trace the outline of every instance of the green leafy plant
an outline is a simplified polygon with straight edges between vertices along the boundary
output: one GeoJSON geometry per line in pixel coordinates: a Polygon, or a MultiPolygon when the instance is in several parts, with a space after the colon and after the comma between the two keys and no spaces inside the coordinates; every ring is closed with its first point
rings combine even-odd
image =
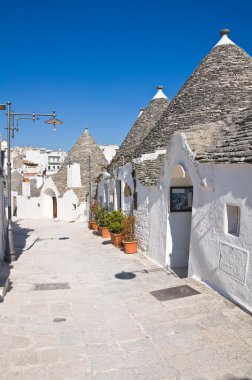
{"type": "Polygon", "coordinates": [[[97,226],[103,227],[107,227],[107,221],[108,211],[105,209],[100,207],[95,216],[95,222],[99,225],[97,226]]]}
{"type": "Polygon", "coordinates": [[[114,233],[115,234],[121,234],[123,230],[124,226],[124,222],[126,218],[125,214],[124,214],[123,210],[120,209],[118,210],[113,211],[107,215],[107,226],[110,232],[114,233]]]}
{"type": "Polygon", "coordinates": [[[127,241],[134,241],[136,240],[135,233],[135,217],[134,215],[130,215],[126,217],[123,223],[123,230],[122,232],[124,236],[124,240],[127,241]]]}

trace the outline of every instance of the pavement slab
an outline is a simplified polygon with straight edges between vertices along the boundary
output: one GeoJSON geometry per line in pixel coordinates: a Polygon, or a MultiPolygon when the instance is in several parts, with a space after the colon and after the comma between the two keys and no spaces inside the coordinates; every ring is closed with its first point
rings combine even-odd
{"type": "Polygon", "coordinates": [[[23,220],[15,219],[16,243],[21,251],[19,259],[8,268],[4,267],[5,273],[10,271],[9,290],[0,306],[0,379],[45,380],[124,380],[252,380],[252,320],[251,316],[201,283],[191,278],[180,279],[171,271],[157,266],[142,254],[128,255],[111,245],[109,239],[102,239],[87,228],[86,224],[47,220],[23,220]],[[160,302],[149,292],[182,285],[188,285],[200,293],[189,297],[160,302]],[[44,285],[36,290],[36,284],[44,285]]]}

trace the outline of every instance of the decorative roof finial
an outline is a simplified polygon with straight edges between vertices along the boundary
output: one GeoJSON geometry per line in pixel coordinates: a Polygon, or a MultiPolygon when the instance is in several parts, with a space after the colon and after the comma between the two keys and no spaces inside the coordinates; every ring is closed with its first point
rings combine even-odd
{"type": "Polygon", "coordinates": [[[157,91],[158,90],[156,94],[152,99],[152,100],[155,99],[167,99],[166,95],[163,93],[163,87],[162,85],[158,85],[157,87],[157,91]]]}
{"type": "Polygon", "coordinates": [[[219,32],[221,36],[227,35],[231,32],[230,31],[229,29],[221,29],[223,30],[219,30],[221,31],[219,32]]]}
{"type": "Polygon", "coordinates": [[[140,113],[139,114],[137,118],[139,118],[142,114],[144,110],[144,108],[139,108],[140,113]]]}
{"type": "Polygon", "coordinates": [[[217,44],[214,46],[229,45],[235,45],[235,43],[229,39],[228,35],[230,32],[230,30],[228,29],[221,29],[223,30],[219,30],[221,31],[219,32],[222,37],[221,38],[217,44]]]}

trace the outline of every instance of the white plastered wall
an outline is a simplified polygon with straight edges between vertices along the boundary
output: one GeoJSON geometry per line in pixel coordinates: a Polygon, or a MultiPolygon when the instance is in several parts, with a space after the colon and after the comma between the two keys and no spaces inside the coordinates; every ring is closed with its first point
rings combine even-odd
{"type": "MultiPolygon", "coordinates": [[[[252,245],[252,195],[250,191],[252,184],[252,166],[247,164],[236,165],[232,164],[223,165],[201,164],[193,161],[194,157],[183,134],[174,135],[168,146],[163,170],[156,186],[143,186],[137,180],[137,189],[139,196],[139,205],[136,214],[137,218],[136,229],[140,243],[140,248],[146,250],[147,257],[161,265],[171,265],[172,237],[169,217],[169,194],[173,169],[177,164],[181,164],[190,177],[190,181],[193,186],[193,202],[189,258],[189,274],[207,283],[215,289],[251,310],[252,306],[252,261],[251,257],[252,245]],[[239,206],[240,210],[240,223],[239,236],[233,236],[227,232],[226,209],[227,204],[239,206]]],[[[179,220],[177,228],[179,233],[179,220]]]]}
{"type": "Polygon", "coordinates": [[[0,179],[0,224],[0,263],[4,258],[6,244],[7,224],[6,216],[5,212],[4,199],[4,193],[3,178],[1,174],[0,179]]]}
{"type": "Polygon", "coordinates": [[[76,221],[83,222],[87,220],[86,211],[86,202],[79,202],[79,200],[77,196],[74,192],[73,190],[68,190],[63,196],[62,198],[58,198],[58,217],[56,217],[60,220],[71,221],[76,221]]]}
{"type": "Polygon", "coordinates": [[[53,201],[52,197],[56,197],[57,205],[57,218],[58,220],[83,222],[87,220],[86,202],[80,202],[77,196],[73,190],[69,190],[64,193],[63,197],[59,197],[58,191],[52,179],[53,178],[47,178],[42,188],[40,197],[17,196],[17,216],[19,217],[33,219],[39,219],[43,218],[48,219],[53,219],[53,201]]]}
{"type": "Polygon", "coordinates": [[[132,165],[128,162],[124,167],[120,167],[115,171],[113,180],[107,173],[103,173],[98,184],[98,200],[103,207],[108,208],[109,211],[116,210],[120,208],[119,201],[121,198],[121,207],[127,214],[131,212],[132,208],[133,194],[134,188],[132,176],[132,165]],[[126,183],[129,187],[132,195],[125,197],[124,194],[124,190],[126,183]],[[119,180],[122,183],[119,187],[119,180]]]}

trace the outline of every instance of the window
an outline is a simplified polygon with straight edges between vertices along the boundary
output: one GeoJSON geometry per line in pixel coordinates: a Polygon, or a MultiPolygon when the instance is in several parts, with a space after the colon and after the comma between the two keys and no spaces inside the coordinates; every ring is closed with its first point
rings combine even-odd
{"type": "Polygon", "coordinates": [[[240,221],[240,210],[239,206],[229,205],[227,203],[226,208],[227,226],[227,230],[228,234],[239,237],[240,221]]]}
{"type": "Polygon", "coordinates": [[[132,195],[131,190],[127,183],[126,182],[124,189],[124,196],[127,197],[131,196],[132,195]]]}
{"type": "Polygon", "coordinates": [[[50,164],[48,167],[49,171],[50,169],[50,164]]]}

